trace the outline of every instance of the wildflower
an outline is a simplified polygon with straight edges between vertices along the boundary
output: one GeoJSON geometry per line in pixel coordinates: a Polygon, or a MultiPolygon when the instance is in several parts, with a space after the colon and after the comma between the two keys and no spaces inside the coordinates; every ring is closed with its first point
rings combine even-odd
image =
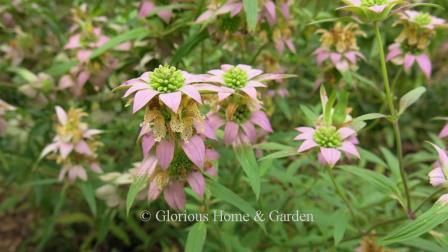
{"type": "Polygon", "coordinates": [[[438,138],[444,138],[448,137],[448,124],[446,124],[441,131],[438,136],[440,137],[438,138]]]}
{"type": "Polygon", "coordinates": [[[63,166],[59,175],[59,180],[62,180],[67,172],[70,181],[75,181],[77,177],[83,180],[87,180],[87,175],[83,164],[89,165],[92,170],[97,173],[101,173],[101,169],[96,160],[96,156],[95,151],[100,144],[100,143],[94,140],[94,136],[102,132],[96,129],[89,129],[87,124],[82,122],[81,119],[86,115],[81,109],[70,109],[67,114],[61,107],[57,106],[55,108],[58,121],[56,128],[57,135],[54,137],[53,142],[45,147],[41,154],[41,157],[47,156],[48,154],[53,153],[52,158],[56,159],[57,163],[63,166]]]}
{"type": "Polygon", "coordinates": [[[200,197],[202,197],[205,191],[205,181],[203,173],[204,171],[212,176],[216,176],[216,171],[211,161],[218,159],[218,154],[214,150],[208,149],[206,150],[205,163],[203,168],[197,166],[192,162],[189,159],[183,151],[178,148],[174,154],[174,161],[167,167],[161,167],[157,157],[151,156],[147,156],[136,170],[136,176],[147,176],[149,181],[147,198],[150,202],[158,198],[162,192],[165,200],[170,207],[174,209],[183,209],[186,201],[185,197],[184,188],[187,182],[193,191],[200,197]]]}
{"type": "Polygon", "coordinates": [[[430,180],[430,184],[435,187],[447,185],[448,171],[448,157],[446,152],[435,144],[432,144],[438,153],[439,159],[433,166],[434,168],[428,174],[430,180]]]}
{"type": "Polygon", "coordinates": [[[385,20],[390,14],[394,7],[399,5],[405,2],[404,0],[342,0],[347,5],[340,8],[340,9],[352,12],[359,17],[362,21],[367,23],[372,22],[385,20]]]}
{"type": "Polygon", "coordinates": [[[217,83],[221,85],[221,89],[218,93],[218,97],[220,101],[225,99],[231,95],[235,93],[240,93],[239,91],[253,99],[257,101],[257,87],[267,87],[263,82],[271,80],[277,80],[282,79],[286,77],[286,75],[280,74],[263,74],[263,71],[258,69],[254,69],[250,66],[242,64],[235,66],[225,64],[221,66],[221,69],[211,70],[208,73],[211,75],[205,79],[209,82],[217,83]]]}
{"type": "Polygon", "coordinates": [[[350,23],[345,26],[338,22],[333,28],[329,30],[321,29],[316,32],[322,34],[321,39],[321,45],[314,53],[316,56],[317,63],[319,66],[328,60],[329,63],[335,68],[341,72],[346,71],[350,69],[355,70],[358,68],[357,62],[358,58],[366,59],[359,51],[356,41],[357,36],[365,36],[364,32],[360,30],[358,25],[354,23],[350,23]]]}
{"type": "Polygon", "coordinates": [[[0,136],[1,136],[5,133],[7,125],[7,124],[4,118],[6,112],[8,111],[12,111],[16,109],[15,107],[11,105],[0,99],[0,136]]]}
{"type": "Polygon", "coordinates": [[[356,132],[354,129],[347,127],[342,127],[338,129],[333,126],[322,125],[315,128],[307,127],[300,127],[295,129],[300,133],[295,139],[296,140],[303,141],[297,152],[301,153],[316,147],[320,149],[319,158],[320,163],[333,167],[341,158],[341,151],[345,153],[349,157],[353,156],[359,158],[359,153],[355,146],[358,143],[356,139],[356,132]]]}
{"type": "Polygon", "coordinates": [[[161,65],[153,70],[155,71],[143,73],[140,77],[126,81],[123,86],[128,87],[128,89],[124,96],[124,98],[134,93],[133,110],[133,114],[149,103],[155,97],[173,111],[172,112],[176,113],[181,103],[182,95],[183,94],[201,104],[202,102],[199,91],[201,87],[206,87],[203,85],[192,85],[193,83],[197,83],[203,80],[200,76],[190,74],[184,71],[179,70],[172,66],[166,65],[161,65]]]}
{"type": "Polygon", "coordinates": [[[147,72],[143,74],[138,78],[129,80],[122,85],[128,89],[124,95],[126,97],[135,93],[133,103],[133,111],[134,113],[146,106],[145,116],[140,134],[142,141],[142,149],[145,156],[150,154],[150,152],[155,146],[155,155],[158,159],[159,163],[163,168],[167,168],[173,159],[174,152],[177,145],[181,146],[190,160],[199,167],[203,166],[205,151],[204,139],[198,135],[204,131],[204,122],[198,105],[202,104],[202,99],[199,91],[204,90],[215,91],[216,87],[205,84],[192,84],[204,80],[201,76],[193,75],[170,66],[166,65],[157,67],[153,72],[147,72]]]}
{"type": "MultiPolygon", "coordinates": [[[[138,17],[143,18],[147,17],[150,13],[156,10],[156,6],[153,1],[149,0],[143,0],[140,4],[138,17]]],[[[156,15],[166,23],[170,22],[173,15],[172,10],[168,9],[165,10],[163,9],[159,10],[157,10],[156,15]]]]}
{"type": "Polygon", "coordinates": [[[237,145],[255,143],[258,137],[266,132],[273,132],[267,116],[262,110],[261,102],[258,99],[257,87],[267,87],[263,82],[270,80],[279,80],[287,77],[287,75],[281,74],[263,74],[262,70],[254,69],[247,65],[240,64],[236,66],[228,65],[222,65],[221,69],[209,71],[210,76],[205,80],[219,84],[221,88],[218,92],[218,101],[214,103],[206,121],[206,133],[210,133],[213,139],[214,132],[219,128],[224,126],[224,140],[225,144],[237,145]],[[259,126],[262,131],[257,131],[255,125],[259,126]]]}
{"type": "MultiPolygon", "coordinates": [[[[78,63],[70,70],[69,74],[63,75],[59,81],[59,88],[63,90],[70,89],[73,94],[80,95],[85,84],[90,80],[96,89],[102,86],[113,70],[118,67],[118,60],[109,54],[102,55],[94,60],[89,60],[94,50],[106,44],[110,39],[108,36],[104,35],[100,27],[95,27],[86,20],[87,25],[82,26],[82,30],[81,31],[70,36],[68,41],[64,48],[73,52],[78,63]]],[[[124,42],[113,49],[119,51],[128,51],[131,46],[130,42],[124,42]]]]}
{"type": "Polygon", "coordinates": [[[213,133],[224,125],[224,143],[228,145],[239,145],[256,143],[259,136],[266,132],[271,132],[273,131],[267,115],[262,110],[256,110],[252,111],[247,105],[243,104],[238,105],[236,104],[232,104],[226,107],[225,114],[225,120],[222,119],[219,113],[210,114],[207,118],[207,123],[213,133]],[[258,132],[255,126],[261,127],[262,133],[258,132]]]}
{"type": "Polygon", "coordinates": [[[27,79],[28,83],[20,86],[19,91],[29,98],[34,99],[40,104],[47,104],[49,99],[47,98],[54,99],[55,97],[53,91],[54,86],[54,82],[53,77],[45,73],[38,73],[36,76],[33,72],[28,72],[27,79]]]}
{"type": "Polygon", "coordinates": [[[223,4],[220,4],[219,1],[213,1],[208,5],[207,10],[198,17],[195,22],[197,23],[201,23],[209,20],[216,17],[217,16],[226,14],[230,14],[231,18],[235,16],[242,11],[243,7],[243,3],[241,1],[235,0],[227,0],[227,2],[223,4]]]}
{"type": "Polygon", "coordinates": [[[418,65],[427,78],[430,78],[432,70],[432,64],[429,56],[426,50],[432,37],[435,33],[435,29],[445,24],[444,20],[430,15],[426,13],[408,10],[400,14],[400,20],[396,23],[404,26],[403,30],[396,40],[394,44],[390,45],[387,60],[392,62],[397,65],[403,65],[406,72],[409,72],[416,61],[418,65]]]}
{"type": "Polygon", "coordinates": [[[409,73],[414,63],[417,63],[419,67],[428,79],[431,75],[432,69],[432,65],[429,55],[420,50],[414,50],[410,47],[404,44],[395,43],[389,46],[389,52],[386,58],[387,61],[391,61],[397,65],[403,65],[405,71],[409,73]]]}

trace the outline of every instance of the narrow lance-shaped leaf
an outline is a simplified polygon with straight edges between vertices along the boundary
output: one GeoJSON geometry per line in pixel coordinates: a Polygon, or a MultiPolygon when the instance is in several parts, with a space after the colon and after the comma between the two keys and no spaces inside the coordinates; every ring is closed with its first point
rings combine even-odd
{"type": "Polygon", "coordinates": [[[207,228],[204,222],[198,222],[193,225],[188,234],[186,243],[185,247],[185,251],[188,252],[199,252],[203,251],[203,248],[205,241],[207,233],[207,228]]]}
{"type": "Polygon", "coordinates": [[[145,187],[145,183],[147,182],[147,178],[144,176],[139,176],[130,186],[129,190],[127,194],[126,203],[126,212],[128,216],[129,214],[130,208],[131,208],[136,197],[139,192],[145,187]]]}
{"type": "Polygon", "coordinates": [[[244,9],[246,14],[246,18],[249,30],[252,31],[254,31],[256,27],[258,16],[258,0],[243,0],[244,9]]]}
{"type": "Polygon", "coordinates": [[[93,51],[92,54],[89,59],[93,59],[99,56],[109,50],[116,47],[121,44],[128,41],[132,40],[146,37],[150,32],[150,30],[146,28],[142,27],[140,28],[136,28],[114,37],[107,42],[105,44],[98,48],[93,51]]]}
{"type": "Polygon", "coordinates": [[[340,210],[334,215],[334,227],[333,236],[335,245],[339,244],[339,242],[343,239],[348,223],[348,217],[344,211],[340,210]]]}
{"type": "Polygon", "coordinates": [[[242,168],[248,178],[250,184],[255,194],[257,199],[259,198],[261,183],[260,178],[260,173],[258,164],[255,157],[254,152],[252,148],[248,146],[243,146],[241,147],[235,148],[235,154],[237,159],[241,165],[242,168]]]}
{"type": "Polygon", "coordinates": [[[82,183],[80,183],[79,186],[88,204],[90,209],[92,212],[95,217],[96,215],[97,210],[96,206],[95,193],[94,189],[91,184],[92,183],[86,182],[82,183]]]}
{"type": "Polygon", "coordinates": [[[428,232],[448,220],[448,205],[439,201],[434,204],[430,209],[421,215],[417,217],[417,219],[408,222],[400,226],[391,232],[385,237],[378,241],[382,244],[389,244],[403,241],[415,238],[428,232]]]}
{"type": "Polygon", "coordinates": [[[405,110],[416,102],[423,94],[426,90],[424,87],[419,87],[417,88],[412,90],[403,96],[400,100],[399,110],[399,114],[402,114],[405,110]]]}
{"type": "MultiPolygon", "coordinates": [[[[256,214],[256,210],[246,201],[242,198],[227,188],[217,182],[210,180],[209,179],[208,186],[213,196],[232,205],[243,212],[244,213],[248,214],[253,218],[255,218],[256,214]]],[[[259,225],[262,230],[266,232],[266,228],[265,227],[264,222],[259,221],[255,222],[259,225]]]]}

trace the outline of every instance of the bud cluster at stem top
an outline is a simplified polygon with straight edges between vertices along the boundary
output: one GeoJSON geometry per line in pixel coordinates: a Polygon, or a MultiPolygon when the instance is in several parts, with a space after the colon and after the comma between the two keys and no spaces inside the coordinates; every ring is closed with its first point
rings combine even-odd
{"type": "Polygon", "coordinates": [[[177,70],[174,66],[165,65],[164,66],[160,66],[155,69],[150,76],[150,84],[153,89],[163,93],[173,92],[181,88],[185,84],[185,79],[180,70],[177,70]]]}
{"type": "Polygon", "coordinates": [[[367,7],[375,6],[380,5],[387,4],[388,2],[388,0],[361,0],[361,5],[367,7]]]}
{"type": "Polygon", "coordinates": [[[224,81],[225,85],[234,89],[238,89],[243,87],[247,84],[248,78],[247,73],[243,70],[237,67],[233,67],[224,74],[224,81]]]}
{"type": "Polygon", "coordinates": [[[341,137],[336,128],[332,126],[324,126],[316,129],[313,136],[313,140],[321,147],[328,148],[336,148],[340,147],[342,142],[341,137]]]}
{"type": "Polygon", "coordinates": [[[431,15],[427,13],[419,13],[415,18],[415,23],[417,23],[419,25],[423,26],[427,25],[431,23],[432,19],[431,15]]]}

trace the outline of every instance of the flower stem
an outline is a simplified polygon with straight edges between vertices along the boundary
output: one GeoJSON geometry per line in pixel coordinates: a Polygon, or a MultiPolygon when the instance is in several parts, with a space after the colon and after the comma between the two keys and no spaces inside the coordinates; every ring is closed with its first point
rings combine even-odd
{"type": "Polygon", "coordinates": [[[379,23],[375,23],[375,32],[379,54],[384,85],[386,96],[387,103],[391,114],[394,133],[396,145],[396,150],[398,158],[400,170],[400,173],[406,197],[406,208],[409,219],[413,217],[409,189],[407,183],[406,176],[403,165],[403,155],[401,137],[399,123],[399,116],[394,106],[394,99],[392,95],[389,80],[384,51],[382,37],[379,28],[379,23]]]}
{"type": "Polygon", "coordinates": [[[353,209],[350,202],[337,183],[334,176],[333,172],[333,168],[328,168],[329,175],[336,191],[339,195],[345,204],[348,209],[353,220],[356,225],[356,221],[353,209]]]}

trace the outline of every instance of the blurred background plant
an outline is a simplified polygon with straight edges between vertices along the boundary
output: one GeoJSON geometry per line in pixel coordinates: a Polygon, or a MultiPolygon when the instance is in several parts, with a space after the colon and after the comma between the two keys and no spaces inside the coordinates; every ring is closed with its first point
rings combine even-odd
{"type": "MultiPolygon", "coordinates": [[[[400,60],[387,64],[395,100],[417,87],[425,86],[427,90],[415,106],[401,116],[404,161],[416,220],[407,220],[397,157],[394,153],[394,134],[389,122],[376,116],[358,118],[366,114],[387,112],[374,30],[371,26],[353,21],[350,13],[336,10],[346,1],[277,0],[179,1],[155,0],[68,1],[14,0],[0,2],[0,224],[0,251],[183,251],[321,251],[446,251],[448,244],[448,226],[427,226],[419,220],[448,218],[435,202],[446,188],[433,189],[427,176],[438,156],[428,140],[444,148],[447,138],[438,137],[447,116],[448,48],[447,29],[427,32],[419,46],[431,60],[431,78],[425,67],[400,66],[400,60]],[[139,212],[144,209],[154,212],[170,208],[163,200],[147,201],[147,189],[137,194],[129,215],[126,211],[128,192],[135,180],[134,163],[144,160],[141,149],[137,142],[144,113],[132,114],[121,94],[112,90],[126,81],[167,63],[197,75],[225,64],[246,64],[269,73],[293,74],[298,77],[269,82],[260,96],[274,132],[261,138],[253,148],[233,149],[223,144],[224,130],[217,130],[218,143],[213,144],[221,157],[212,163],[219,176],[207,177],[207,185],[202,198],[189,189],[185,189],[187,200],[185,210],[194,213],[209,213],[214,210],[254,214],[256,210],[267,213],[275,208],[287,213],[297,210],[314,214],[314,222],[213,223],[139,221],[139,212]],[[339,127],[352,120],[357,131],[359,159],[341,160],[334,169],[336,183],[343,186],[354,212],[354,221],[334,189],[332,178],[314,155],[298,154],[299,142],[292,141],[298,132],[293,129],[299,125],[314,126],[323,112],[318,85],[324,85],[329,94],[336,92],[345,109],[339,127]],[[86,181],[62,182],[57,179],[62,165],[41,156],[42,150],[53,140],[56,121],[55,105],[68,110],[78,108],[87,113],[83,120],[92,129],[100,129],[102,134],[94,137],[103,144],[95,150],[95,160],[104,172],[99,175],[91,173],[86,181]],[[421,224],[414,235],[394,229],[421,224]],[[329,54],[322,66],[318,64],[321,52],[329,54]],[[253,191],[258,185],[259,195],[253,191]]],[[[412,22],[399,14],[385,20],[381,30],[385,46],[410,42],[402,36],[415,37],[412,22]]],[[[425,1],[439,5],[442,9],[412,1],[414,9],[447,20],[448,1],[443,0],[425,1]]],[[[418,22],[428,23],[427,15],[418,22]]],[[[359,1],[373,4],[382,1],[359,1]]]]}

